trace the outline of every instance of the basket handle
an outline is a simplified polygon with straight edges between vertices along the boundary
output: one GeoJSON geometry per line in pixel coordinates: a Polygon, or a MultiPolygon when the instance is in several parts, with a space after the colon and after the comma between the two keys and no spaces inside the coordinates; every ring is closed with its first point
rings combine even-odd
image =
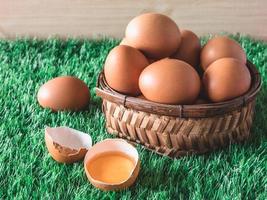
{"type": "Polygon", "coordinates": [[[103,71],[102,69],[99,75],[98,75],[96,87],[99,88],[100,86],[100,82],[103,75],[103,71]]]}
{"type": "Polygon", "coordinates": [[[126,106],[126,101],[127,95],[120,95],[120,97],[112,92],[101,89],[97,87],[96,88],[96,95],[102,98],[103,99],[107,99],[105,100],[111,101],[115,103],[123,104],[125,108],[126,106]]]}
{"type": "Polygon", "coordinates": [[[108,92],[105,91],[101,89],[97,86],[95,89],[96,93],[96,95],[102,98],[106,98],[108,96],[108,92]]]}

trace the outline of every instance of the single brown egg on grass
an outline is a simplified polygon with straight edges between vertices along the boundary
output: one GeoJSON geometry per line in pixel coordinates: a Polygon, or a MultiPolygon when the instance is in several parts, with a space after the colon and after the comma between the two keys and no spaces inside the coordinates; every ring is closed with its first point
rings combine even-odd
{"type": "Polygon", "coordinates": [[[38,92],[37,97],[38,101],[41,106],[45,108],[49,108],[54,111],[59,111],[63,110],[74,111],[82,110],[88,106],[90,99],[90,93],[89,89],[85,83],[81,80],[75,77],[71,76],[60,76],[50,80],[41,86],[38,92]]]}

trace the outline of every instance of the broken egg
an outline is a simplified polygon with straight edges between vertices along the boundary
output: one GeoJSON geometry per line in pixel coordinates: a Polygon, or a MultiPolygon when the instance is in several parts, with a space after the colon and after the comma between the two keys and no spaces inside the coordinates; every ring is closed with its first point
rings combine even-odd
{"type": "Polygon", "coordinates": [[[140,167],[140,162],[138,153],[135,147],[122,139],[106,139],[96,144],[88,150],[84,160],[84,166],[86,174],[90,182],[96,187],[103,190],[116,190],[128,188],[130,186],[134,183],[138,175],[140,167]]]}
{"type": "Polygon", "coordinates": [[[53,128],[49,127],[45,127],[45,140],[47,148],[51,156],[57,161],[61,163],[71,163],[79,161],[83,159],[85,155],[88,150],[92,145],[92,140],[90,135],[74,129],[66,127],[57,127],[53,128]]]}

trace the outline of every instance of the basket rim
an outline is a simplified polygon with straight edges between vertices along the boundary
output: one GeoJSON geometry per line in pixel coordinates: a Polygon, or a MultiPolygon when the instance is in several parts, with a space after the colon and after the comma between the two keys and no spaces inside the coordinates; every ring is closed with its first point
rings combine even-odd
{"type": "Polygon", "coordinates": [[[247,66],[250,72],[251,76],[251,86],[249,90],[243,95],[238,97],[231,100],[226,101],[217,103],[212,103],[192,105],[177,105],[163,104],[150,101],[136,97],[126,95],[118,92],[109,87],[105,79],[103,69],[99,74],[97,83],[96,92],[97,96],[99,96],[103,99],[122,105],[127,108],[129,108],[149,113],[154,114],[186,118],[199,118],[216,116],[225,114],[239,109],[246,105],[250,102],[255,99],[257,94],[260,90],[262,82],[261,79],[260,74],[257,70],[254,64],[247,60],[246,66],[247,66]]]}

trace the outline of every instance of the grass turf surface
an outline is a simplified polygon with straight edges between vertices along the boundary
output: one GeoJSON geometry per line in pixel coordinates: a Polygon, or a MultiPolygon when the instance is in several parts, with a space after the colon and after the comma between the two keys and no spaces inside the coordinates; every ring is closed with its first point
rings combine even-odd
{"type": "Polygon", "coordinates": [[[58,164],[50,157],[45,146],[44,137],[44,126],[61,126],[65,125],[91,134],[95,143],[111,136],[106,133],[104,126],[104,119],[101,109],[101,99],[95,96],[94,88],[96,84],[97,76],[103,65],[106,56],[111,48],[118,44],[117,40],[107,39],[97,41],[69,39],[65,41],[55,39],[41,40],[20,39],[13,41],[0,40],[0,117],[1,121],[0,128],[0,199],[66,199],[179,199],[267,199],[267,105],[267,43],[253,40],[248,37],[231,36],[239,41],[246,51],[248,57],[258,68],[263,79],[263,86],[257,100],[256,113],[252,130],[252,137],[243,145],[233,145],[228,148],[207,155],[186,157],[176,160],[170,160],[138,147],[141,158],[141,170],[136,184],[129,189],[118,192],[103,192],[93,187],[87,180],[82,163],[77,163],[70,165],[58,164]],[[63,112],[53,113],[47,109],[42,109],[38,104],[36,97],[37,92],[40,86],[47,81],[59,75],[74,75],[85,81],[91,89],[92,101],[86,111],[77,113],[63,112]]]}

